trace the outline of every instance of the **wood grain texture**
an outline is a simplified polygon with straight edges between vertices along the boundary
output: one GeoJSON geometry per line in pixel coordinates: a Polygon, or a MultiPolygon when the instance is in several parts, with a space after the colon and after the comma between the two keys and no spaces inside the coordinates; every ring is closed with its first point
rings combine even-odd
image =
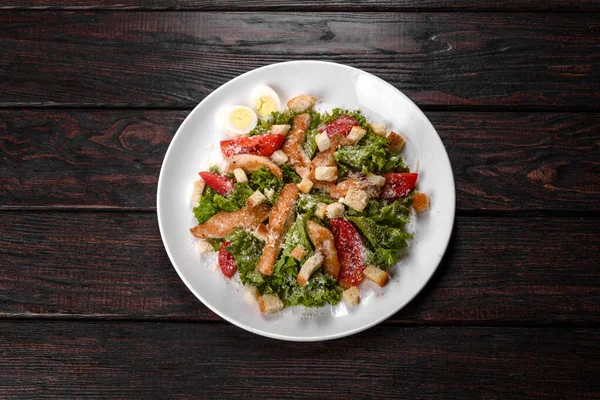
{"type": "Polygon", "coordinates": [[[329,0],[322,1],[312,0],[300,2],[289,0],[248,0],[244,1],[226,0],[109,0],[4,0],[0,5],[0,9],[32,9],[71,10],[91,9],[100,10],[104,9],[117,10],[217,10],[263,11],[286,10],[304,11],[327,10],[384,11],[395,11],[416,10],[420,11],[443,10],[451,10],[462,11],[469,10],[492,11],[496,10],[503,11],[581,11],[585,10],[594,11],[600,9],[598,2],[593,0],[488,0],[404,0],[397,1],[389,0],[355,0],[351,1],[329,0]]]}
{"type": "MultiPolygon", "coordinates": [[[[111,110],[56,110],[52,111],[18,110],[0,110],[0,171],[0,208],[29,207],[117,207],[154,209],[157,180],[164,154],[176,130],[186,116],[187,111],[111,110]]],[[[485,210],[520,211],[529,210],[600,211],[600,144],[597,139],[600,128],[600,114],[585,114],[426,112],[445,143],[453,166],[457,189],[457,207],[460,211],[485,210]]]]}
{"type": "Polygon", "coordinates": [[[553,14],[465,13],[285,13],[96,12],[59,13],[49,12],[11,12],[0,15],[0,41],[3,47],[0,62],[0,107],[70,105],[108,107],[192,107],[219,86],[234,77],[251,69],[276,62],[303,59],[331,60],[354,66],[376,74],[402,90],[422,107],[474,107],[597,110],[600,105],[600,51],[599,20],[594,13],[553,14]]]}
{"type": "MultiPolygon", "coordinates": [[[[163,248],[154,215],[145,213],[0,213],[0,253],[2,257],[0,273],[0,317],[50,318],[54,317],[187,320],[219,320],[188,291],[172,267],[163,248]]],[[[449,249],[437,273],[425,290],[409,307],[392,318],[391,322],[410,324],[456,324],[523,323],[554,324],[559,322],[588,324],[600,322],[600,279],[597,273],[597,257],[600,251],[600,225],[598,219],[552,218],[493,218],[459,217],[449,249]]]]}
{"type": "Polygon", "coordinates": [[[256,336],[229,325],[137,323],[18,323],[0,322],[3,372],[0,378],[0,397],[20,396],[31,398],[268,398],[278,399],[321,398],[385,399],[396,398],[465,399],[532,399],[597,398],[600,361],[599,330],[582,329],[483,328],[377,327],[351,337],[323,343],[301,343],[281,342],[256,336]]]}

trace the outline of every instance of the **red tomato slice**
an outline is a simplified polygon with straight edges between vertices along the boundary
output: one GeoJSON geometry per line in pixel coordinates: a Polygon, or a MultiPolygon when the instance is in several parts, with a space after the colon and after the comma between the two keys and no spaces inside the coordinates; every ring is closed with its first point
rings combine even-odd
{"type": "Polygon", "coordinates": [[[380,198],[389,199],[406,196],[414,187],[416,183],[418,175],[417,173],[388,173],[383,175],[386,180],[381,192],[380,198]]]}
{"type": "Polygon", "coordinates": [[[230,193],[234,190],[234,184],[233,180],[229,178],[215,173],[209,172],[199,172],[199,174],[202,179],[210,188],[214,190],[218,193],[222,195],[226,195],[230,193]]]}
{"type": "Polygon", "coordinates": [[[358,121],[352,117],[344,114],[338,117],[323,127],[319,129],[320,132],[327,131],[329,137],[338,133],[346,137],[354,126],[358,125],[358,121]]]}
{"type": "Polygon", "coordinates": [[[333,234],[340,264],[339,283],[344,289],[357,285],[363,280],[364,276],[366,250],[361,237],[358,231],[349,221],[341,217],[330,220],[330,227],[333,234]]]}
{"type": "Polygon", "coordinates": [[[267,157],[271,155],[280,148],[286,136],[279,134],[266,134],[249,137],[241,137],[234,139],[221,141],[220,144],[222,152],[227,158],[237,154],[249,154],[263,156],[267,157]]]}
{"type": "Polygon", "coordinates": [[[226,277],[231,278],[237,270],[237,266],[236,261],[234,257],[227,249],[231,244],[230,242],[224,241],[221,243],[220,250],[218,256],[218,263],[220,268],[222,272],[226,277]]]}

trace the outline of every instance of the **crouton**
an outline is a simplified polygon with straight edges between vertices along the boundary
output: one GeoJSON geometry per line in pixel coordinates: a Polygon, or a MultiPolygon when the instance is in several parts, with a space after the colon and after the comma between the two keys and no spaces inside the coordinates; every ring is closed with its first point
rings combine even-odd
{"type": "Polygon", "coordinates": [[[248,178],[246,174],[243,169],[239,168],[237,168],[233,170],[233,173],[237,182],[240,183],[248,182],[248,178]]]}
{"type": "Polygon", "coordinates": [[[264,294],[258,298],[258,302],[260,311],[265,314],[270,314],[275,313],[283,309],[284,305],[283,303],[276,294],[264,294]]]}
{"type": "Polygon", "coordinates": [[[320,252],[316,252],[307,260],[303,264],[299,273],[297,277],[297,282],[302,286],[306,285],[311,276],[315,271],[321,267],[323,260],[323,256],[320,252]]]}
{"type": "Polygon", "coordinates": [[[338,168],[334,166],[335,167],[317,167],[315,170],[315,178],[320,181],[336,181],[338,177],[338,168]]]}
{"type": "Polygon", "coordinates": [[[305,178],[298,184],[297,185],[299,190],[303,192],[304,193],[309,193],[311,190],[314,184],[310,179],[306,178],[305,178]]]}
{"type": "Polygon", "coordinates": [[[321,219],[324,219],[326,214],[326,212],[327,204],[320,202],[319,202],[316,207],[315,213],[314,215],[321,219]]]}
{"type": "Polygon", "coordinates": [[[372,265],[368,265],[364,271],[364,276],[368,279],[375,283],[379,286],[382,287],[386,285],[389,279],[389,274],[386,272],[372,265]]]}
{"type": "Polygon", "coordinates": [[[289,159],[287,155],[281,150],[277,150],[271,155],[271,159],[276,165],[280,166],[285,164],[289,159]]]}
{"type": "Polygon", "coordinates": [[[370,184],[377,187],[382,187],[385,183],[386,182],[385,177],[378,175],[372,174],[368,174],[366,177],[366,181],[370,184]]]}
{"type": "Polygon", "coordinates": [[[290,131],[291,127],[292,126],[285,124],[281,124],[283,125],[272,125],[270,128],[270,133],[273,134],[280,134],[285,136],[290,131]]]}
{"type": "Polygon", "coordinates": [[[353,143],[357,143],[359,141],[365,136],[366,132],[367,131],[363,128],[358,126],[353,126],[347,137],[347,139],[353,143]]]}
{"type": "Polygon", "coordinates": [[[406,141],[404,137],[392,131],[387,137],[389,141],[388,149],[392,152],[396,152],[397,153],[401,151],[405,145],[406,141]]]}
{"type": "Polygon", "coordinates": [[[325,131],[315,136],[315,141],[320,152],[321,151],[322,152],[327,150],[331,147],[331,143],[328,136],[327,132],[325,131]]]}
{"type": "Polygon", "coordinates": [[[248,198],[246,202],[253,207],[257,207],[259,205],[263,203],[267,200],[266,196],[261,192],[257,190],[248,198]]]}
{"type": "Polygon", "coordinates": [[[418,214],[420,214],[430,209],[430,200],[429,196],[425,193],[415,193],[413,196],[413,207],[417,213],[418,214]]]}
{"type": "Polygon", "coordinates": [[[385,124],[371,124],[371,129],[372,129],[374,134],[380,136],[384,136],[386,135],[387,127],[385,124]]]}
{"type": "Polygon", "coordinates": [[[250,303],[256,303],[260,295],[260,293],[256,287],[252,286],[246,286],[244,292],[244,296],[246,300],[250,303]]]}
{"type": "Polygon", "coordinates": [[[360,301],[360,291],[357,286],[353,286],[343,291],[342,296],[343,299],[348,306],[353,306],[351,307],[358,305],[360,301]]]}
{"type": "Polygon", "coordinates": [[[309,110],[314,106],[316,102],[316,98],[305,94],[303,94],[293,98],[287,102],[287,107],[291,110],[295,112],[301,112],[309,110]]]}
{"type": "Polygon", "coordinates": [[[348,190],[347,194],[344,198],[343,203],[344,204],[360,212],[364,211],[367,204],[369,198],[368,193],[363,190],[359,189],[352,185],[348,190]]]}
{"type": "Polygon", "coordinates": [[[266,188],[268,189],[264,189],[264,193],[268,200],[271,201],[273,198],[275,194],[275,190],[271,188],[266,188]]]}
{"type": "Polygon", "coordinates": [[[197,206],[200,202],[203,191],[205,187],[205,183],[202,181],[195,181],[194,184],[191,196],[190,201],[193,206],[197,206]]]}
{"type": "Polygon", "coordinates": [[[268,229],[262,222],[261,224],[257,225],[256,229],[253,231],[253,235],[259,239],[265,241],[266,241],[268,233],[268,229]]]}
{"type": "Polygon", "coordinates": [[[198,241],[198,247],[201,254],[210,253],[210,252],[214,252],[214,249],[212,245],[206,240],[201,239],[199,240],[198,241]]]}
{"type": "Polygon", "coordinates": [[[305,250],[300,247],[295,247],[290,254],[291,256],[292,257],[299,261],[301,261],[305,254],[305,250]]]}
{"type": "Polygon", "coordinates": [[[345,209],[343,204],[337,203],[333,203],[326,206],[326,216],[331,219],[344,216],[343,215],[344,209],[345,209]]]}

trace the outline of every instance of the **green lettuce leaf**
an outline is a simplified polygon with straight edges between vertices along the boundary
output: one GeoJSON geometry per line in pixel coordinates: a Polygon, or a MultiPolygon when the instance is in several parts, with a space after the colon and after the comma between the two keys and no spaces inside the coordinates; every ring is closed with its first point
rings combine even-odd
{"type": "Polygon", "coordinates": [[[209,187],[205,189],[198,206],[196,206],[193,210],[194,215],[199,225],[205,222],[213,216],[222,211],[232,212],[237,210],[244,206],[248,197],[252,195],[254,191],[248,183],[236,183],[233,191],[230,195],[224,196],[219,194],[209,187]]]}
{"type": "Polygon", "coordinates": [[[372,251],[369,257],[368,261],[377,265],[384,269],[389,269],[395,262],[399,261],[402,254],[402,249],[406,247],[408,239],[412,239],[412,235],[399,228],[385,225],[380,225],[372,219],[367,217],[349,217],[349,220],[355,224],[360,232],[367,240],[372,251]]]}
{"type": "Polygon", "coordinates": [[[302,179],[295,171],[292,166],[288,164],[284,164],[281,168],[283,176],[283,179],[284,183],[300,183],[302,179]]]}
{"type": "Polygon", "coordinates": [[[307,132],[305,141],[304,146],[304,150],[308,157],[311,159],[315,156],[317,148],[317,144],[315,138],[318,133],[319,135],[319,131],[312,129],[307,132]]]}

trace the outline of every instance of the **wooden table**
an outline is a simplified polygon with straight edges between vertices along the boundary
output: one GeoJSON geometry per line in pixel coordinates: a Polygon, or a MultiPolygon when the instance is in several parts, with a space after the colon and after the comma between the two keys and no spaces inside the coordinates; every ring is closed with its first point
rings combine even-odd
{"type": "Polygon", "coordinates": [[[600,2],[593,0],[362,0],[358,1],[110,0],[2,0],[0,10],[0,398],[298,398],[302,396],[321,398],[600,398],[600,2]],[[219,319],[190,293],[173,270],[160,240],[155,211],[155,194],[160,165],[173,134],[190,110],[214,89],[239,74],[270,63],[299,59],[330,60],[354,66],[382,77],[412,98],[425,112],[442,137],[452,161],[457,187],[457,216],[451,245],[435,277],[410,305],[381,325],[342,340],[309,344],[281,342],[255,336],[219,319]]]}

